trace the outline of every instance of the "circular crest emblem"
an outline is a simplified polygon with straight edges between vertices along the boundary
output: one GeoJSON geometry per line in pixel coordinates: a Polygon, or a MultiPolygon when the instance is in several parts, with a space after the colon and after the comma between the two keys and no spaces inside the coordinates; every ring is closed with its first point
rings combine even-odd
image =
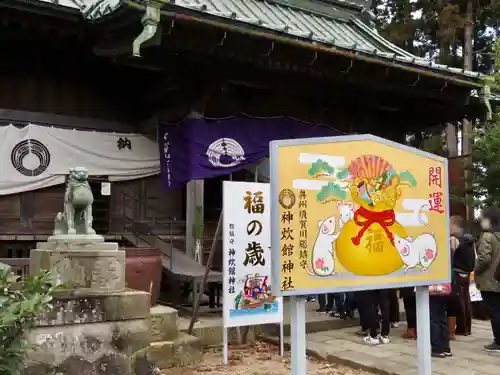
{"type": "Polygon", "coordinates": [[[209,145],[207,149],[206,154],[210,163],[215,167],[224,168],[228,168],[233,167],[241,163],[245,160],[245,154],[244,150],[240,144],[236,140],[229,138],[220,138],[209,145]]]}
{"type": "Polygon", "coordinates": [[[11,162],[14,168],[21,174],[25,176],[32,177],[38,176],[47,170],[51,159],[50,153],[47,147],[39,141],[35,139],[26,139],[16,144],[12,150],[11,155],[11,162]],[[25,160],[27,158],[31,159],[29,161],[25,160]]]}
{"type": "Polygon", "coordinates": [[[296,200],[296,197],[293,191],[289,189],[284,189],[280,192],[279,197],[279,202],[282,207],[287,210],[291,209],[295,204],[296,200]]]}

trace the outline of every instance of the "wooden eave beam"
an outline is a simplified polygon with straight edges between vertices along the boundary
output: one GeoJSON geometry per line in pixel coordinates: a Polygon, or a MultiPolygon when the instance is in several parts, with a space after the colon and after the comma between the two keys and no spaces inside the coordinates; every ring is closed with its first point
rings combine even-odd
{"type": "MultiPolygon", "coordinates": [[[[390,95],[404,94],[410,97],[425,98],[425,97],[456,105],[465,105],[469,92],[466,88],[449,84],[445,91],[441,90],[444,83],[425,77],[418,78],[411,73],[399,70],[394,72],[397,83],[387,82],[385,78],[385,68],[378,66],[374,66],[375,71],[366,69],[367,63],[347,58],[340,59],[329,56],[319,59],[311,67],[311,63],[314,59],[314,54],[299,52],[300,56],[293,56],[294,63],[290,63],[290,58],[283,58],[283,47],[275,49],[270,55],[271,48],[261,43],[261,51],[254,51],[249,49],[259,47],[245,43],[246,55],[243,51],[234,50],[233,45],[243,45],[241,38],[234,40],[229,37],[225,38],[222,31],[219,36],[212,34],[210,40],[188,38],[183,32],[183,37],[180,37],[180,28],[176,27],[177,33],[172,33],[166,41],[167,45],[172,49],[159,54],[158,59],[166,61],[171,59],[171,53],[175,51],[193,51],[207,55],[203,60],[208,61],[208,56],[212,56],[251,65],[269,71],[287,71],[294,74],[300,73],[304,76],[311,76],[323,79],[328,78],[332,83],[337,82],[356,87],[360,90],[370,89],[390,95]],[[221,45],[222,40],[226,44],[221,45]]],[[[198,59],[193,54],[193,59],[198,59]]],[[[290,51],[296,51],[292,47],[290,51]]]]}
{"type": "MultiPolygon", "coordinates": [[[[431,96],[425,96],[420,93],[411,95],[408,91],[385,93],[380,86],[375,89],[369,89],[365,86],[355,85],[349,82],[332,79],[324,75],[313,75],[306,71],[284,71],[278,68],[270,69],[268,65],[259,66],[254,63],[223,58],[216,55],[206,55],[201,58],[196,53],[182,52],[177,56],[164,50],[163,56],[157,56],[162,60],[170,61],[172,74],[183,82],[182,72],[191,72],[195,75],[188,76],[196,82],[195,87],[204,86],[204,82],[216,79],[220,81],[236,81],[251,82],[253,86],[268,87],[279,87],[286,86],[283,91],[293,96],[297,95],[312,100],[316,97],[315,103],[324,102],[324,107],[332,109],[355,108],[361,106],[371,111],[379,111],[393,117],[401,117],[403,123],[407,123],[412,119],[419,117],[419,121],[426,124],[435,124],[435,119],[448,120],[463,118],[463,114],[473,109],[464,106],[466,97],[451,93],[448,97],[455,100],[443,101],[443,98],[435,99],[431,96]],[[378,110],[378,106],[399,108],[398,114],[378,110]],[[196,62],[203,60],[203,67],[196,62]],[[205,72],[210,72],[208,78],[205,72]],[[424,107],[425,111],[418,109],[424,107]]],[[[458,90],[457,86],[449,89],[458,90]]]]}
{"type": "MultiPolygon", "coordinates": [[[[273,52],[270,48],[271,43],[254,38],[252,43],[243,43],[248,37],[238,34],[225,35],[225,31],[213,29],[209,32],[199,32],[204,29],[194,30],[195,35],[203,35],[203,37],[192,38],[193,28],[181,22],[170,32],[164,29],[166,47],[145,49],[143,59],[124,57],[117,59],[117,63],[126,65],[135,61],[138,68],[143,64],[151,64],[159,71],[164,70],[171,71],[177,63],[182,67],[178,74],[182,76],[182,72],[209,72],[212,76],[218,69],[231,74],[225,78],[253,82],[258,85],[267,85],[275,72],[285,75],[289,74],[288,82],[294,81],[297,86],[303,87],[305,82],[313,77],[329,83],[321,88],[322,92],[335,95],[331,88],[341,84],[343,88],[365,93],[360,99],[370,101],[368,97],[372,94],[388,97],[383,106],[393,106],[401,98],[406,98],[415,106],[432,100],[457,112],[476,111],[472,108],[466,108],[469,98],[469,90],[461,86],[452,85],[444,86],[445,81],[438,81],[424,77],[418,78],[415,74],[399,70],[393,70],[392,83],[386,81],[386,68],[369,65],[363,62],[345,58],[341,58],[325,55],[310,67],[314,54],[282,44],[273,52]],[[298,63],[287,63],[290,59],[289,55],[282,56],[284,48],[293,53],[292,60],[302,60],[298,63]],[[245,45],[244,52],[233,48],[245,45]],[[183,62],[178,61],[177,55],[183,56],[183,62]],[[344,70],[344,75],[338,72],[344,70]]],[[[405,109],[404,102],[396,105],[405,109]]],[[[318,88],[316,79],[316,93],[318,88]]],[[[436,108],[438,112],[444,111],[436,108]]]]}
{"type": "MultiPolygon", "coordinates": [[[[338,49],[291,38],[291,37],[281,35],[270,31],[266,32],[249,27],[251,26],[232,25],[225,22],[216,21],[208,18],[172,12],[171,10],[162,10],[162,15],[170,19],[190,22],[208,25],[217,28],[265,39],[272,40],[281,43],[332,55],[341,56],[367,62],[376,65],[398,69],[419,74],[436,79],[446,81],[459,86],[464,86],[472,88],[481,88],[482,84],[472,79],[461,78],[454,75],[449,75],[411,66],[409,66],[395,60],[391,61],[364,55],[350,51],[338,49]]],[[[144,10],[146,6],[129,1],[128,5],[139,10],[144,10]]],[[[169,4],[162,4],[163,9],[169,4]]]]}
{"type": "Polygon", "coordinates": [[[89,21],[94,29],[96,34],[100,35],[117,32],[134,24],[138,24],[140,28],[140,13],[138,14],[137,10],[126,6],[124,6],[117,9],[113,12],[95,20],[89,21]]]}
{"type": "MultiPolygon", "coordinates": [[[[33,30],[39,30],[43,32],[56,32],[59,36],[72,35],[77,35],[79,38],[84,36],[89,31],[89,24],[84,21],[81,17],[77,18],[68,18],[66,17],[52,18],[50,23],[46,21],[48,16],[41,13],[36,13],[23,11],[18,9],[10,8],[4,8],[0,7],[0,28],[16,27],[17,26],[23,28],[30,28],[33,30]]],[[[15,32],[11,37],[16,37],[15,32]]]]}

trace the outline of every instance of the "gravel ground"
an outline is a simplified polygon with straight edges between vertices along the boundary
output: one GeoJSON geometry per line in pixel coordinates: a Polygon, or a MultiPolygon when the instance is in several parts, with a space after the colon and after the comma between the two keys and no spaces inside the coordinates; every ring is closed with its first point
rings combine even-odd
{"type": "MultiPolygon", "coordinates": [[[[199,374],[222,375],[290,375],[291,366],[289,353],[283,358],[279,356],[279,348],[273,345],[265,343],[258,343],[250,346],[230,347],[229,356],[229,363],[226,368],[222,363],[222,352],[220,349],[207,351],[204,354],[203,361],[197,365],[181,368],[177,368],[164,371],[162,375],[201,375],[199,374]]],[[[374,375],[372,373],[334,364],[330,364],[309,358],[308,363],[308,375],[374,375]]]]}

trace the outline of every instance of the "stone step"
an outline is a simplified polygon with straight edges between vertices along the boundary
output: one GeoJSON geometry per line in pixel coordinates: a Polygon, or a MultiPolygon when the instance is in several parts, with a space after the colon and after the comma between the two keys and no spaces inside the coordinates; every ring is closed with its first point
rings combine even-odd
{"type": "MultiPolygon", "coordinates": [[[[222,323],[217,326],[195,326],[192,332],[192,335],[199,338],[204,348],[218,347],[222,345],[223,341],[223,330],[222,323]]],[[[247,327],[241,327],[239,331],[245,333],[245,330],[249,330],[246,333],[246,342],[248,343],[255,342],[258,335],[262,331],[261,326],[249,326],[247,327]]],[[[237,328],[233,327],[228,329],[228,340],[230,344],[239,344],[238,337],[237,328]]],[[[186,333],[188,328],[183,329],[181,328],[181,332],[186,333]]]]}
{"type": "Polygon", "coordinates": [[[49,326],[33,328],[27,332],[27,339],[30,345],[24,363],[23,374],[42,375],[61,373],[67,375],[100,374],[112,374],[123,375],[127,374],[130,363],[130,358],[135,358],[135,353],[147,352],[150,342],[149,323],[148,318],[110,322],[82,324],[69,324],[65,326],[49,326]]]}
{"type": "Polygon", "coordinates": [[[174,309],[166,306],[158,305],[150,308],[150,315],[149,320],[150,320],[151,342],[161,342],[174,340],[178,337],[179,333],[178,322],[178,312],[174,309]]]}
{"type": "MultiPolygon", "coordinates": [[[[345,320],[331,317],[327,314],[320,314],[313,311],[316,309],[316,304],[309,304],[306,325],[306,333],[313,333],[347,328],[359,325],[359,319],[349,319],[345,320]]],[[[223,341],[223,320],[219,317],[203,317],[195,324],[191,334],[201,339],[203,347],[217,347],[222,345],[223,341]]],[[[261,335],[272,336],[279,336],[280,332],[280,328],[279,324],[258,325],[260,326],[239,327],[242,334],[248,329],[246,340],[247,344],[253,342],[261,335]]],[[[288,303],[285,303],[284,335],[289,336],[291,331],[290,318],[288,303]]],[[[238,344],[236,328],[230,328],[228,331],[228,339],[230,344],[238,344]]],[[[190,319],[181,317],[179,320],[179,328],[181,332],[187,333],[190,319]]],[[[403,312],[400,319],[401,322],[405,321],[405,313],[403,312]]]]}
{"type": "Polygon", "coordinates": [[[168,341],[154,342],[149,345],[147,357],[148,361],[155,364],[161,369],[165,369],[173,367],[180,367],[195,364],[200,362],[202,358],[203,352],[201,341],[199,338],[182,333],[179,333],[179,335],[174,341],[168,341]]]}

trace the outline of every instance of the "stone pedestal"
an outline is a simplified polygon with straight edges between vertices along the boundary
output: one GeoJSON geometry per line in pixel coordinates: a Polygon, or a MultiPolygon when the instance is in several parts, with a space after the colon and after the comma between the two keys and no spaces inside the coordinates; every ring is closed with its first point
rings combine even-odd
{"type": "Polygon", "coordinates": [[[69,236],[52,236],[46,243],[39,243],[30,255],[30,274],[36,274],[42,270],[50,270],[64,287],[57,295],[53,302],[53,308],[38,318],[35,328],[26,334],[32,346],[26,357],[22,375],[44,375],[56,373],[63,375],[154,375],[158,373],[158,366],[167,367],[196,363],[201,359],[202,352],[201,341],[197,338],[179,332],[177,325],[177,311],[166,307],[156,307],[150,310],[150,293],[125,288],[125,251],[119,250],[117,243],[105,243],[101,236],[69,236]]]}
{"type": "Polygon", "coordinates": [[[53,236],[46,242],[37,244],[37,248],[30,252],[30,274],[36,274],[43,270],[50,270],[58,282],[63,284],[66,289],[77,290],[80,295],[88,292],[97,293],[107,293],[125,290],[125,251],[118,250],[118,243],[96,242],[95,237],[99,238],[101,236],[53,236]]]}
{"type": "Polygon", "coordinates": [[[32,345],[27,354],[22,375],[46,375],[50,374],[73,375],[153,375],[153,371],[139,373],[133,370],[131,359],[147,350],[151,341],[149,310],[149,293],[138,291],[127,290],[120,292],[73,297],[69,292],[63,292],[53,301],[54,308],[38,318],[37,326],[26,335],[32,345]]]}
{"type": "Polygon", "coordinates": [[[118,243],[105,243],[102,236],[70,235],[51,236],[47,242],[38,243],[36,248],[30,252],[30,273],[34,275],[43,270],[50,270],[56,279],[63,287],[53,302],[53,308],[38,319],[36,328],[32,329],[27,336],[30,342],[36,346],[37,350],[30,351],[26,359],[23,374],[40,375],[57,372],[66,375],[72,375],[101,373],[108,375],[126,375],[133,374],[130,368],[130,356],[147,349],[151,340],[149,316],[149,293],[129,290],[125,290],[125,251],[118,250],[118,243]]]}

